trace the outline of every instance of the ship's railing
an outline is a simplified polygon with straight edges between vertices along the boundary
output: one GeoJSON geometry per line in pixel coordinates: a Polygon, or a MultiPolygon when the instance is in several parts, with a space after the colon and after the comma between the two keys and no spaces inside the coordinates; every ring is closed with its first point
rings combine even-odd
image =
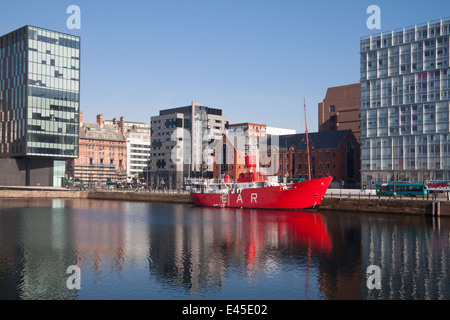
{"type": "MultiPolygon", "coordinates": [[[[186,185],[197,185],[204,186],[214,184],[218,184],[225,183],[225,180],[223,179],[206,179],[196,178],[192,178],[190,179],[186,179],[185,182],[186,185]]],[[[237,180],[231,179],[228,183],[235,183],[236,181],[237,180]]]]}
{"type": "MultiPolygon", "coordinates": [[[[325,195],[325,198],[353,199],[361,200],[365,199],[370,200],[372,199],[385,200],[395,199],[400,200],[430,200],[434,199],[432,195],[425,195],[409,196],[405,195],[387,196],[377,195],[374,191],[364,190],[359,191],[343,189],[342,190],[336,189],[328,189],[325,195]]],[[[434,197],[443,199],[448,201],[446,194],[438,194],[434,197]]]]}

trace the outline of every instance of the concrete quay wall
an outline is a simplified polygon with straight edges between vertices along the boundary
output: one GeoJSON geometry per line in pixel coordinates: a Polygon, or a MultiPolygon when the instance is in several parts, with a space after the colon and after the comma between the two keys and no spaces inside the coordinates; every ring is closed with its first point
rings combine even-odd
{"type": "MultiPolygon", "coordinates": [[[[347,197],[339,198],[326,197],[320,206],[319,211],[331,211],[371,213],[380,213],[401,214],[425,216],[450,216],[450,202],[446,201],[417,200],[387,199],[363,199],[347,197]]],[[[125,192],[80,191],[37,189],[18,189],[12,190],[0,189],[0,199],[25,199],[29,198],[58,199],[91,199],[112,200],[135,201],[165,202],[180,203],[191,203],[189,194],[165,193],[125,192]]]]}
{"type": "Polygon", "coordinates": [[[127,192],[97,192],[87,192],[87,198],[92,199],[116,200],[137,201],[163,202],[180,203],[191,203],[189,194],[163,193],[127,192]]]}
{"type": "Polygon", "coordinates": [[[343,211],[367,213],[384,213],[409,215],[432,216],[450,216],[450,202],[444,201],[418,200],[385,199],[376,199],[336,198],[328,198],[326,197],[320,206],[320,211],[343,211]]]}
{"type": "Polygon", "coordinates": [[[84,198],[88,198],[88,193],[80,191],[71,191],[51,190],[45,189],[41,190],[35,189],[22,189],[18,190],[16,189],[10,190],[6,190],[2,189],[4,190],[0,190],[0,199],[17,199],[38,198],[42,198],[47,199],[51,198],[56,199],[70,199],[74,198],[77,199],[84,198]]]}
{"type": "Polygon", "coordinates": [[[45,190],[0,190],[0,199],[21,199],[25,198],[62,199],[94,199],[115,200],[138,201],[170,202],[177,203],[190,203],[190,199],[189,194],[158,193],[125,192],[111,192],[89,191],[77,191],[45,190]]]}

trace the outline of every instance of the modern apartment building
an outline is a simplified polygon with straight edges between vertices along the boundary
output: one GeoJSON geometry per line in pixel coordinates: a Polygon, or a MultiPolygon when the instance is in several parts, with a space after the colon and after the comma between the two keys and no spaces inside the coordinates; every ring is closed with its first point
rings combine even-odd
{"type": "Polygon", "coordinates": [[[319,128],[319,132],[346,130],[351,130],[359,141],[361,123],[360,118],[360,83],[346,85],[333,87],[328,88],[324,100],[318,104],[319,128]]]}
{"type": "Polygon", "coordinates": [[[361,38],[361,72],[360,76],[361,94],[361,167],[363,183],[387,181],[413,181],[422,182],[428,179],[450,179],[450,167],[449,146],[450,142],[449,121],[450,83],[449,52],[450,18],[433,21],[361,38]]]}
{"type": "Polygon", "coordinates": [[[200,177],[209,178],[213,177],[214,149],[216,144],[228,130],[228,117],[222,116],[222,110],[208,107],[199,102],[193,102],[188,106],[161,110],[158,116],[151,117],[151,135],[152,145],[150,171],[150,182],[153,187],[174,188],[182,187],[186,177],[200,177]],[[182,156],[172,156],[173,152],[182,156]]]}
{"type": "Polygon", "coordinates": [[[0,184],[17,185],[65,186],[65,160],[78,158],[78,134],[80,90],[80,37],[31,26],[25,26],[0,37],[0,94],[3,98],[0,113],[0,184]]]}

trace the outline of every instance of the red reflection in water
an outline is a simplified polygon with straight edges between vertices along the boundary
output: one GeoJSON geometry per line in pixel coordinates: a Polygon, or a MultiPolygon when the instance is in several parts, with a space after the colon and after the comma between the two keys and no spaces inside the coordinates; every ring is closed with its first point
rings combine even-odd
{"type": "Polygon", "coordinates": [[[258,266],[265,258],[263,252],[271,247],[282,248],[295,248],[303,250],[308,253],[308,259],[311,259],[311,254],[318,252],[325,254],[331,253],[333,247],[331,237],[327,229],[324,216],[318,213],[309,212],[267,211],[259,211],[250,210],[242,212],[242,218],[245,226],[244,232],[246,240],[246,245],[245,250],[247,266],[250,272],[258,270],[258,266]]]}
{"type": "Polygon", "coordinates": [[[264,243],[264,240],[268,233],[275,234],[276,232],[279,242],[284,242],[288,239],[294,241],[298,244],[304,245],[308,248],[310,248],[324,252],[331,252],[332,248],[332,240],[325,223],[325,219],[322,214],[311,212],[307,212],[275,211],[270,210],[266,211],[248,212],[249,214],[244,220],[250,225],[250,229],[246,230],[250,233],[248,235],[252,240],[255,245],[264,243]]]}
{"type": "Polygon", "coordinates": [[[325,220],[322,214],[304,212],[295,213],[289,214],[285,220],[285,222],[289,229],[291,234],[301,243],[307,245],[309,248],[329,253],[332,249],[332,241],[325,224],[325,220]]]}

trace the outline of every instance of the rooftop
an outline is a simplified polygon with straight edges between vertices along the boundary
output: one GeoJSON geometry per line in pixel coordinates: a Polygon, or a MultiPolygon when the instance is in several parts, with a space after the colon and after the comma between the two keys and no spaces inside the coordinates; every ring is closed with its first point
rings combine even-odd
{"type": "Polygon", "coordinates": [[[430,26],[436,26],[442,24],[440,23],[446,24],[450,24],[450,17],[445,17],[445,18],[433,20],[428,22],[421,23],[414,25],[401,28],[394,29],[392,30],[379,33],[370,35],[368,35],[361,37],[361,40],[368,40],[376,38],[380,38],[381,36],[386,35],[399,34],[405,32],[409,32],[416,31],[416,29],[424,28],[430,26]]]}
{"type": "MultiPolygon", "coordinates": [[[[310,142],[310,145],[314,145],[318,149],[332,149],[339,148],[347,135],[352,132],[350,130],[344,130],[340,131],[318,132],[308,133],[308,138],[310,142]]],[[[280,149],[286,149],[295,146],[297,150],[306,150],[306,134],[305,133],[301,134],[284,135],[278,136],[279,140],[279,145],[280,149]]],[[[271,144],[271,139],[269,139],[267,143],[271,144]]]]}
{"type": "Polygon", "coordinates": [[[112,141],[127,141],[123,135],[120,131],[119,125],[113,125],[105,124],[101,125],[97,123],[88,123],[84,122],[82,127],[80,127],[80,131],[79,138],[82,139],[105,140],[112,141]]]}

